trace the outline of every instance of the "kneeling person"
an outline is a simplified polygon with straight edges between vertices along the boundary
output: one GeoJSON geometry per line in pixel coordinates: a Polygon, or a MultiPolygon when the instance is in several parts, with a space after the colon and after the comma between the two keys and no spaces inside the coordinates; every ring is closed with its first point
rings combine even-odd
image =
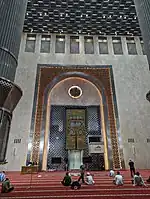
{"type": "Polygon", "coordinates": [[[146,186],[143,179],[140,174],[139,172],[136,172],[134,176],[133,182],[133,186],[146,186]]]}
{"type": "Polygon", "coordinates": [[[119,171],[118,170],[117,174],[114,179],[114,184],[117,185],[123,185],[123,176],[121,175],[119,171]]]}

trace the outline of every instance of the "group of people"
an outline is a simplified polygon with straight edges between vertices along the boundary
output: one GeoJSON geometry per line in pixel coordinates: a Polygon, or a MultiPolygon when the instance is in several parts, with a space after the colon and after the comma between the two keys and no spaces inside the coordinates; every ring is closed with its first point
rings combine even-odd
{"type": "Polygon", "coordinates": [[[15,188],[11,185],[10,181],[6,176],[5,172],[4,171],[0,173],[0,181],[2,184],[1,193],[7,193],[13,190],[15,188]]]}
{"type": "Polygon", "coordinates": [[[61,183],[65,186],[71,186],[72,189],[79,189],[81,186],[80,182],[82,179],[82,183],[89,185],[94,185],[95,181],[94,183],[93,177],[88,171],[86,174],[86,180],[85,177],[85,171],[84,166],[81,166],[80,169],[80,175],[77,181],[72,181],[71,177],[69,173],[70,172],[67,172],[62,182],[61,183]]]}
{"type": "MultiPolygon", "coordinates": [[[[134,187],[135,186],[146,186],[146,184],[145,184],[143,179],[139,172],[136,172],[135,169],[134,163],[131,159],[129,162],[130,171],[132,180],[131,181],[134,187]]],[[[122,185],[124,184],[124,180],[122,175],[121,175],[120,171],[117,171],[116,175],[114,171],[114,170],[111,169],[109,173],[110,178],[111,177],[114,177],[113,182],[116,185],[122,185]]],[[[150,176],[147,180],[148,184],[150,181],[150,176]]]]}

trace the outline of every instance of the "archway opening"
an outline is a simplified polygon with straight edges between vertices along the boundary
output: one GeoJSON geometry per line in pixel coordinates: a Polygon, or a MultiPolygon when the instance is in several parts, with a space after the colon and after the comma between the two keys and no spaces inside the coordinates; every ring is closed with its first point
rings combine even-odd
{"type": "Polygon", "coordinates": [[[46,108],[46,119],[43,154],[42,169],[46,170],[47,168],[52,169],[64,170],[67,166],[70,169],[79,169],[81,164],[85,164],[88,169],[95,170],[101,170],[109,168],[108,163],[108,158],[107,139],[105,127],[105,123],[103,105],[103,101],[102,96],[100,91],[94,84],[87,80],[79,77],[69,77],[57,83],[49,93],[46,108]]]}

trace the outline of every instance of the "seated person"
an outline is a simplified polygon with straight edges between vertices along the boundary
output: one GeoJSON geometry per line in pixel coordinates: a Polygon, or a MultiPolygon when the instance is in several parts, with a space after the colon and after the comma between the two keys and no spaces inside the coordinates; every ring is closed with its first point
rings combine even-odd
{"type": "Polygon", "coordinates": [[[145,186],[145,185],[144,181],[139,172],[136,172],[133,179],[133,186],[145,186]]]}
{"type": "Polygon", "coordinates": [[[71,188],[76,190],[81,188],[81,183],[80,185],[79,181],[75,181],[71,184],[71,188]]]}
{"type": "Polygon", "coordinates": [[[5,171],[4,171],[0,173],[0,182],[3,182],[6,178],[5,171]]]}
{"type": "Polygon", "coordinates": [[[2,182],[2,186],[1,193],[7,193],[13,190],[14,188],[11,184],[9,179],[7,178],[2,182]]]}
{"type": "Polygon", "coordinates": [[[68,172],[67,172],[62,182],[61,183],[65,186],[70,186],[71,184],[71,178],[68,172]]]}
{"type": "Polygon", "coordinates": [[[86,178],[86,184],[91,185],[93,185],[95,183],[91,174],[88,172],[86,178]]]}
{"type": "Polygon", "coordinates": [[[115,175],[114,181],[113,181],[115,185],[123,185],[123,177],[118,170],[116,177],[115,175]]]}
{"type": "Polygon", "coordinates": [[[110,169],[109,174],[110,177],[114,177],[115,176],[115,172],[112,170],[114,169],[110,169]]]}
{"type": "Polygon", "coordinates": [[[150,175],[149,178],[146,180],[149,184],[150,182],[150,175]]]}

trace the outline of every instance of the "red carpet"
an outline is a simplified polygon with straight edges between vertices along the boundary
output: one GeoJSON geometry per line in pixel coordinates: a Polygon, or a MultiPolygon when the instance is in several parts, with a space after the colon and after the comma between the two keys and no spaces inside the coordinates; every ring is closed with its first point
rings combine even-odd
{"type": "MultiPolygon", "coordinates": [[[[127,171],[122,171],[124,178],[124,186],[118,187],[112,184],[112,179],[108,176],[108,172],[92,172],[94,175],[94,179],[96,183],[94,186],[82,185],[81,189],[76,191],[69,188],[71,187],[63,187],[60,183],[65,173],[63,172],[51,172],[35,174],[32,175],[32,180],[30,174],[26,175],[22,175],[18,172],[11,172],[7,173],[7,175],[11,181],[15,188],[13,192],[0,195],[0,198],[7,199],[31,199],[35,198],[40,199],[50,199],[54,198],[69,199],[74,199],[72,198],[81,199],[102,199],[100,198],[107,199],[150,199],[150,185],[147,187],[133,187],[131,183],[130,173],[127,171]],[[41,175],[41,177],[37,176],[41,175]]],[[[150,174],[150,171],[144,170],[140,172],[144,178],[146,180],[150,174]]],[[[72,177],[75,181],[78,177],[72,177]]]]}

